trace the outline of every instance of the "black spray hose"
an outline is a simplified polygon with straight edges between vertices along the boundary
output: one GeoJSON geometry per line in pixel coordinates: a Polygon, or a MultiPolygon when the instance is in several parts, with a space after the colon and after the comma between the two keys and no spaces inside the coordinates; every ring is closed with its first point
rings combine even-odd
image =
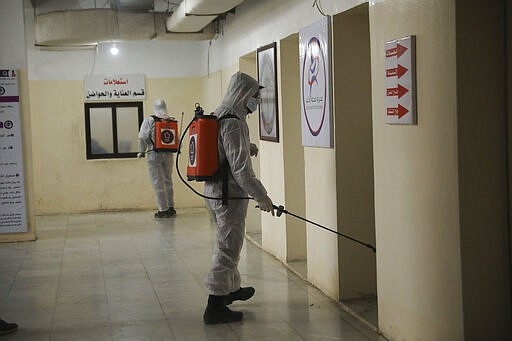
{"type": "Polygon", "coordinates": [[[353,241],[357,243],[365,246],[369,248],[374,252],[376,252],[376,248],[373,246],[369,244],[367,244],[347,235],[338,232],[314,222],[307,219],[299,216],[288,211],[281,205],[279,206],[273,205],[274,209],[276,209],[276,213],[277,217],[280,217],[283,213],[287,214],[304,221],[312,224],[326,230],[353,241]]]}
{"type": "MultiPolygon", "coordinates": [[[[284,213],[292,216],[296,218],[312,224],[326,230],[348,239],[365,246],[369,248],[374,252],[376,252],[376,248],[374,246],[365,243],[347,235],[338,232],[302,217],[299,216],[288,211],[281,204],[280,206],[272,205],[276,212],[277,217],[280,217],[284,213]]],[[[203,194],[197,191],[185,181],[181,174],[179,167],[179,156],[181,153],[181,148],[183,140],[192,123],[194,122],[194,118],[187,126],[181,137],[179,142],[178,149],[176,157],[176,169],[179,177],[184,184],[196,194],[207,199],[220,200],[224,199],[221,197],[210,197],[203,194]]],[[[256,200],[251,197],[230,197],[227,199],[231,199],[240,200],[245,199],[256,200]]],[[[260,208],[257,205],[256,208],[260,208]]]]}

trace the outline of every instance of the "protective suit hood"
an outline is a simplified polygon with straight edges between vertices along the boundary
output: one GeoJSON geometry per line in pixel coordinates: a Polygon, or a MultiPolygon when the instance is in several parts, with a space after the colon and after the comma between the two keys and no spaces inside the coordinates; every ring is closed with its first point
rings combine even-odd
{"type": "Polygon", "coordinates": [[[252,96],[258,92],[259,88],[258,82],[250,76],[241,72],[237,72],[232,76],[222,103],[216,111],[215,114],[218,118],[230,113],[235,115],[243,119],[248,114],[247,103],[252,96]]]}
{"type": "Polygon", "coordinates": [[[153,104],[153,107],[154,113],[157,117],[162,118],[168,118],[166,102],[164,100],[160,99],[156,99],[153,104]]]}

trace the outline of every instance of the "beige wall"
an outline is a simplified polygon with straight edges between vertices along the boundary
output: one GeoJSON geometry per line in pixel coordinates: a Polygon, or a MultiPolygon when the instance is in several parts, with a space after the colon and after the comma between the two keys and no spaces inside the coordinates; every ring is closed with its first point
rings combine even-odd
{"type": "MultiPolygon", "coordinates": [[[[30,81],[31,105],[31,118],[33,129],[33,135],[34,181],[34,207],[36,215],[94,211],[101,210],[150,209],[157,207],[150,183],[145,160],[128,159],[106,160],[86,160],[85,151],[85,134],[83,88],[83,81],[30,81]]],[[[181,112],[185,112],[183,129],[193,116],[193,104],[201,99],[202,78],[187,78],[183,79],[146,79],[146,88],[148,97],[144,104],[145,116],[151,114],[152,102],[155,98],[164,98],[167,102],[169,111],[181,122],[181,112]]],[[[175,193],[176,208],[202,206],[203,201],[182,184],[174,169],[173,178],[175,193]]],[[[185,145],[180,160],[181,174],[186,175],[187,149],[185,145]]],[[[201,188],[201,184],[193,183],[197,188],[201,188]]]]}
{"type": "MultiPolygon", "coordinates": [[[[278,47],[279,66],[278,79],[279,87],[278,91],[280,118],[280,138],[283,150],[284,180],[284,196],[285,202],[275,204],[284,204],[285,208],[295,214],[304,217],[306,216],[305,205],[305,185],[304,152],[301,139],[300,100],[299,51],[299,41],[298,34],[294,34],[282,40],[278,47]]],[[[306,233],[306,222],[285,214],[281,219],[286,219],[286,241],[286,261],[305,261],[307,256],[306,233]]]]}
{"type": "MultiPolygon", "coordinates": [[[[336,230],[337,226],[337,204],[336,181],[336,157],[334,149],[305,147],[304,150],[306,217],[310,220],[336,230]]],[[[338,300],[339,296],[338,240],[336,235],[307,223],[307,255],[308,279],[333,299],[338,300]]]]}
{"type": "MultiPolygon", "coordinates": [[[[334,55],[333,59],[334,79],[336,168],[337,176],[337,196],[338,230],[343,233],[369,244],[375,245],[374,189],[371,90],[370,46],[368,5],[364,4],[354,9],[335,16],[333,22],[333,43],[334,55]]],[[[340,299],[351,299],[376,295],[376,265],[375,254],[371,249],[344,238],[339,238],[340,294],[340,299]]]]}
{"type": "Polygon", "coordinates": [[[393,340],[462,340],[463,336],[458,181],[456,64],[455,48],[455,0],[415,1],[379,1],[369,8],[370,22],[372,69],[375,194],[379,328],[393,340]],[[384,83],[384,42],[409,35],[417,35],[417,94],[418,124],[414,126],[391,126],[385,124],[384,83]],[[398,16],[401,20],[389,20],[398,16]]]}

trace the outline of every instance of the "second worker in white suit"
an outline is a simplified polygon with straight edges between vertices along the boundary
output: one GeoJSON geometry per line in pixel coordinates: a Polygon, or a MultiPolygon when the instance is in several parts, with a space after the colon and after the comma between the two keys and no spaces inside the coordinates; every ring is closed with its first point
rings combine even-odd
{"type": "Polygon", "coordinates": [[[155,123],[157,119],[165,120],[170,118],[167,113],[167,109],[165,101],[158,99],[154,102],[153,108],[155,117],[151,116],[145,118],[142,122],[138,137],[139,139],[139,152],[136,157],[142,157],[146,155],[150,180],[156,196],[158,211],[154,214],[155,218],[169,218],[176,215],[174,207],[174,195],[172,177],[172,169],[174,162],[174,155],[170,152],[158,152],[154,150],[155,132],[155,123]]]}

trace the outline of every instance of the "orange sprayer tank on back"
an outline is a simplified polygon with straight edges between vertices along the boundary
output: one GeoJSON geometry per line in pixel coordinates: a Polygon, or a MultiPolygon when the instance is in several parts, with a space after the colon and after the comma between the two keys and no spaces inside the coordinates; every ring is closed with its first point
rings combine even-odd
{"type": "Polygon", "coordinates": [[[204,181],[210,179],[217,171],[219,167],[218,162],[218,128],[219,124],[215,116],[208,116],[202,115],[196,117],[190,126],[189,139],[189,164],[187,168],[187,176],[188,180],[204,181]]]}
{"type": "Polygon", "coordinates": [[[163,120],[155,120],[155,139],[154,150],[158,152],[162,151],[165,152],[177,152],[178,148],[179,140],[178,126],[176,120],[168,119],[163,120]]]}

